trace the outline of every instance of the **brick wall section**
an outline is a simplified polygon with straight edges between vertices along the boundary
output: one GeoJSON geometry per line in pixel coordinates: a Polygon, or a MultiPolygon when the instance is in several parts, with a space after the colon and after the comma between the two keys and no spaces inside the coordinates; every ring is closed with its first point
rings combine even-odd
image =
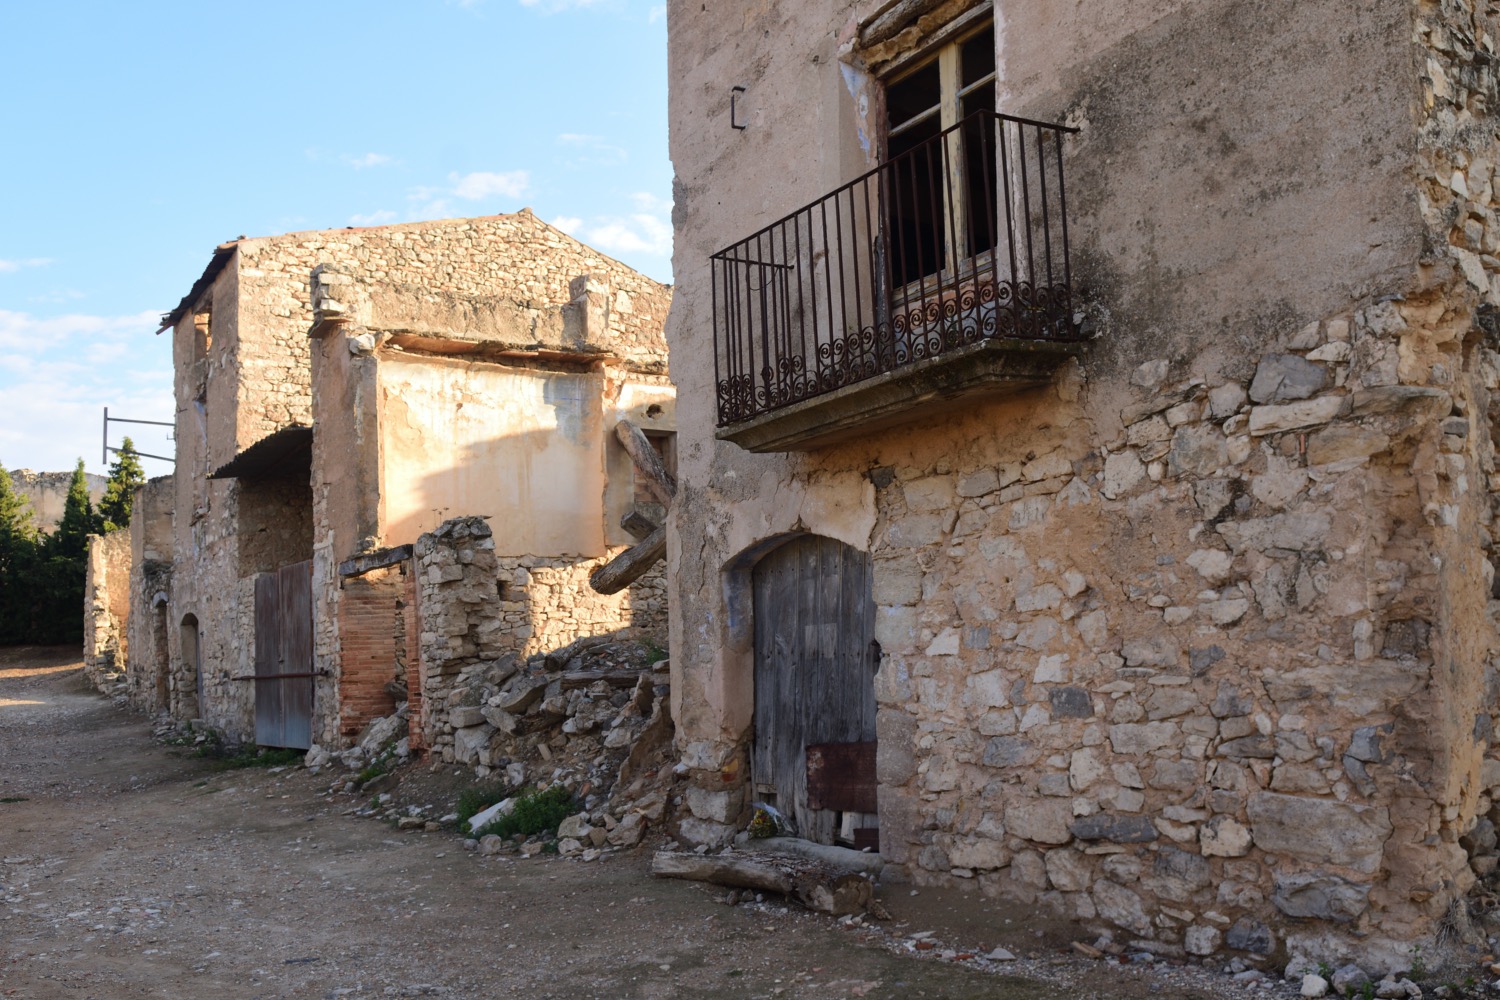
{"type": "Polygon", "coordinates": [[[406,643],[404,610],[402,606],[406,585],[401,567],[373,570],[362,576],[344,580],[337,613],[340,648],[340,733],[346,737],[355,737],[372,720],[391,714],[397,703],[387,686],[402,672],[406,643]]]}

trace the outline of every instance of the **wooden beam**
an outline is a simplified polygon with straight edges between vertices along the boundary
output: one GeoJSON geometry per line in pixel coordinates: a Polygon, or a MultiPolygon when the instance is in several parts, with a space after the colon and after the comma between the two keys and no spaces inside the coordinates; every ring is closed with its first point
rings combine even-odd
{"type": "Polygon", "coordinates": [[[660,527],[654,522],[637,511],[633,510],[621,517],[620,526],[638,540],[644,540],[660,527]]]}
{"type": "Polygon", "coordinates": [[[645,479],[647,487],[661,504],[669,505],[676,492],[676,480],[667,472],[658,454],[643,431],[628,420],[621,420],[616,424],[615,434],[645,479]]]}
{"type": "Polygon", "coordinates": [[[564,690],[589,686],[598,681],[605,681],[614,687],[634,687],[639,681],[644,671],[636,670],[614,670],[612,671],[566,671],[561,676],[561,685],[564,690]]]}
{"type": "Polygon", "coordinates": [[[628,586],[651,568],[665,554],[666,542],[665,528],[659,526],[645,539],[618,555],[608,563],[594,571],[589,578],[590,586],[598,593],[607,595],[616,593],[628,586]]]}

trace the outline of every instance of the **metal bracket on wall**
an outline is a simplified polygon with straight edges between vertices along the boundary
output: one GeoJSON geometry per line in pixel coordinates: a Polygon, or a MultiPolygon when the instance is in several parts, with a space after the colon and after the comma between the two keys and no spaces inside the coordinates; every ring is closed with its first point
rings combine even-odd
{"type": "MultiPolygon", "coordinates": [[[[110,417],[106,405],[103,416],[103,444],[102,463],[108,465],[110,453],[119,453],[120,449],[108,446],[109,423],[129,423],[168,427],[175,429],[175,423],[167,422],[110,417]]],[[[175,458],[136,451],[135,455],[175,463],[175,458]]]]}
{"type": "Polygon", "coordinates": [[[731,92],[731,127],[736,130],[745,130],[749,125],[738,121],[737,96],[746,92],[746,87],[737,85],[732,87],[731,92]]]}

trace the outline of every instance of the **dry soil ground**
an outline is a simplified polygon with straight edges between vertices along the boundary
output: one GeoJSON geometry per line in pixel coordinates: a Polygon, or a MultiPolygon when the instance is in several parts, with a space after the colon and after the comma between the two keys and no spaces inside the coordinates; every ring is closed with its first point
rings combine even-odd
{"type": "Polygon", "coordinates": [[[352,802],[327,793],[328,780],[299,769],[214,771],[207,762],[153,742],[147,722],[86,689],[75,653],[0,649],[0,998],[271,998],[395,996],[614,998],[695,997],[1044,998],[1121,997],[1169,1000],[1267,995],[1191,969],[1161,973],[1062,957],[1069,930],[1028,923],[1026,915],[890,885],[882,893],[895,918],[879,931],[852,930],[775,902],[728,907],[707,886],[651,879],[644,852],[587,864],[558,858],[478,857],[450,833],[397,832],[384,824],[343,815],[352,802]],[[991,948],[1003,942],[1023,959],[1000,970],[934,956],[946,948],[991,948]],[[933,930],[941,947],[916,957],[910,933],[933,930]]]}

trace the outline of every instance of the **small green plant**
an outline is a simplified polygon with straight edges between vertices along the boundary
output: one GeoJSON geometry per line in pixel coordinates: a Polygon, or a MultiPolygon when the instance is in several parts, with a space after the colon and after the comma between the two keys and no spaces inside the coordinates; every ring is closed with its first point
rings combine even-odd
{"type": "Polygon", "coordinates": [[[357,786],[362,786],[380,776],[389,773],[390,769],[389,762],[383,759],[377,759],[356,774],[354,781],[357,786]]]}
{"type": "Polygon", "coordinates": [[[251,768],[270,768],[296,765],[300,763],[305,751],[286,748],[262,748],[251,746],[238,746],[227,748],[222,743],[211,740],[200,747],[196,755],[211,761],[211,769],[221,771],[251,768]]]}
{"type": "Polygon", "coordinates": [[[504,837],[555,832],[562,821],[575,812],[575,803],[571,792],[559,785],[544,789],[529,789],[519,794],[510,813],[495,820],[476,832],[476,836],[495,834],[504,837]]]}
{"type": "Polygon", "coordinates": [[[1316,967],[1316,971],[1319,976],[1325,980],[1330,981],[1334,970],[1332,966],[1327,961],[1320,961],[1316,967]]]}
{"type": "Polygon", "coordinates": [[[455,811],[459,828],[465,830],[469,820],[474,816],[509,796],[512,790],[508,784],[499,781],[475,785],[462,791],[458,797],[455,811]]]}
{"type": "Polygon", "coordinates": [[[1413,945],[1410,951],[1409,974],[1414,981],[1421,981],[1427,978],[1428,970],[1426,961],[1421,945],[1413,945]]]}
{"type": "Polygon", "coordinates": [[[1375,1000],[1375,993],[1376,989],[1374,981],[1366,980],[1360,990],[1359,995],[1363,1000],[1375,1000]]]}
{"type": "Polygon", "coordinates": [[[658,643],[653,639],[648,639],[643,644],[647,657],[647,662],[653,664],[669,658],[669,651],[658,643]]]}

